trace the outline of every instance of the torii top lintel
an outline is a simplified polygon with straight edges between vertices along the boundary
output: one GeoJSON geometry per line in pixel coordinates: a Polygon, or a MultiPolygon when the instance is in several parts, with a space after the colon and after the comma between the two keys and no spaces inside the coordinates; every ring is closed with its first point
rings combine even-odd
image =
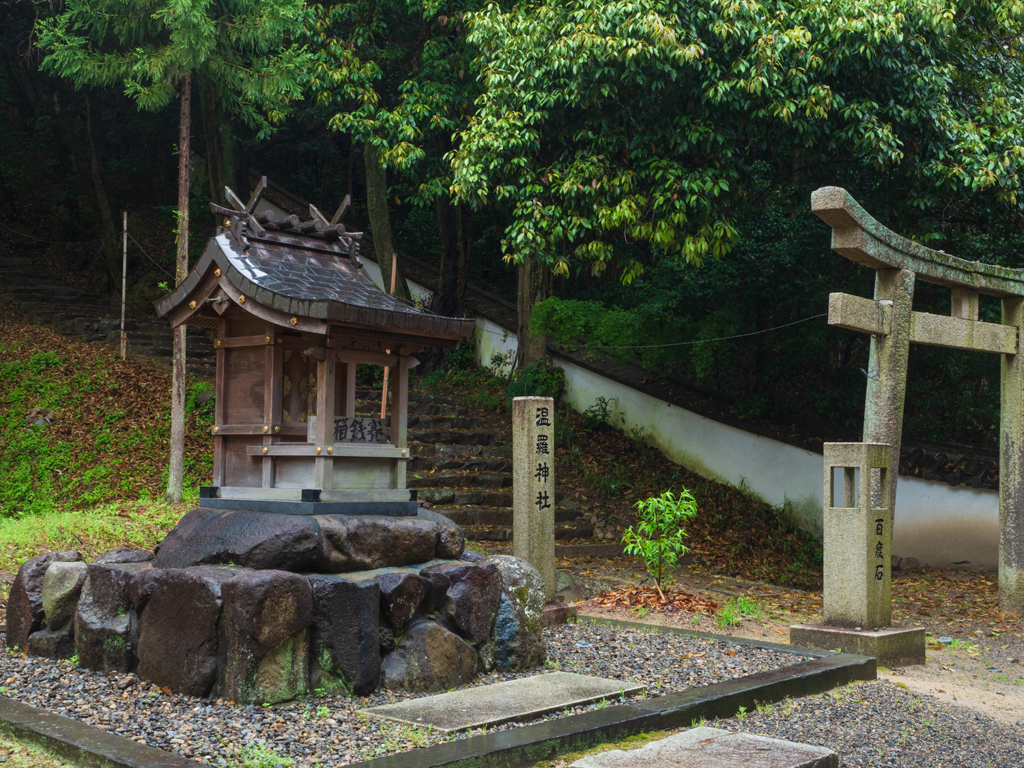
{"type": "Polygon", "coordinates": [[[868,214],[845,189],[838,187],[822,187],[812,193],[812,211],[833,228],[832,249],[850,259],[874,269],[905,269],[913,272],[924,281],[951,287],[960,287],[999,297],[1024,296],[1024,271],[980,262],[971,262],[925,247],[891,231],[868,214]]]}

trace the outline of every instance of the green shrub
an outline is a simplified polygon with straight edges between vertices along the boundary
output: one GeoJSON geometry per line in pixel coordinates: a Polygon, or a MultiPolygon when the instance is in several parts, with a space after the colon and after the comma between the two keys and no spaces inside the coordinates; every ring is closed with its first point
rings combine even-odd
{"type": "Polygon", "coordinates": [[[650,576],[654,578],[659,593],[664,597],[661,586],[664,570],[676,565],[680,556],[689,551],[682,541],[686,534],[682,525],[696,515],[697,509],[694,497],[684,487],[677,500],[671,491],[666,491],[659,497],[653,497],[636,503],[640,519],[635,531],[632,526],[624,533],[625,552],[630,555],[639,556],[644,562],[650,576]]]}
{"type": "Polygon", "coordinates": [[[519,369],[505,389],[505,400],[510,403],[516,397],[551,397],[557,400],[564,394],[566,385],[564,370],[558,367],[541,365],[530,365],[519,369]]]}

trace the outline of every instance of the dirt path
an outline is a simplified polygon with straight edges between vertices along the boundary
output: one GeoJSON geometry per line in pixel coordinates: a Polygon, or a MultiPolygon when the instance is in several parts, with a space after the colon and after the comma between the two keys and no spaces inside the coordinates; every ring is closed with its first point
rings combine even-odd
{"type": "MultiPolygon", "coordinates": [[[[893,584],[894,622],[925,627],[928,633],[927,665],[890,669],[881,668],[878,675],[914,692],[977,711],[1009,724],[1024,723],[1024,622],[999,614],[994,573],[948,570],[896,575],[893,584]]],[[[784,644],[788,644],[789,626],[821,616],[821,593],[777,587],[697,571],[687,567],[675,570],[673,587],[724,606],[733,605],[741,597],[756,604],[757,611],[731,626],[706,613],[613,605],[600,592],[636,586],[645,580],[644,570],[629,558],[586,562],[560,561],[559,570],[573,581],[565,595],[577,600],[580,614],[670,626],[784,644]]]]}

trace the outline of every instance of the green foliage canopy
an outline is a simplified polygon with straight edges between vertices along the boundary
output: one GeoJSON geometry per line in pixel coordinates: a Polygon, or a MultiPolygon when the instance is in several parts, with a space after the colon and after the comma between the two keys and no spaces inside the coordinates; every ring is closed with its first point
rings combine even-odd
{"type": "MultiPolygon", "coordinates": [[[[505,11],[493,4],[471,17],[469,41],[478,47],[484,88],[476,113],[452,157],[456,194],[475,203],[504,205],[513,216],[504,241],[505,259],[541,258],[565,275],[574,259],[601,273],[625,243],[646,242],[658,255],[694,265],[729,252],[738,235],[737,209],[758,204],[762,182],[751,183],[751,168],[767,164],[778,182],[816,178],[828,183],[858,174],[901,188],[911,204],[924,209],[967,203],[1016,209],[1020,166],[1024,159],[1024,110],[1019,93],[1022,71],[1017,39],[1021,30],[1022,3],[977,0],[956,4],[939,0],[686,0],[576,0],[567,3],[527,4],[505,11]]],[[[639,259],[625,258],[620,276],[627,284],[644,270],[639,259]]]]}
{"type": "Polygon", "coordinates": [[[39,46],[50,52],[43,65],[58,75],[69,78],[78,86],[123,87],[142,110],[157,110],[167,106],[178,92],[180,79],[187,74],[214,83],[227,106],[264,135],[283,117],[287,103],[301,95],[301,80],[309,58],[304,50],[289,40],[301,27],[303,0],[68,0],[65,13],[38,22],[39,46]]]}

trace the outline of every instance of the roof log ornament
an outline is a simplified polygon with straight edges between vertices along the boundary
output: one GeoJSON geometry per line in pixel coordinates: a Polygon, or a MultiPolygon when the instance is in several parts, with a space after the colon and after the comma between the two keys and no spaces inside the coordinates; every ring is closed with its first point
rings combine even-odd
{"type": "Polygon", "coordinates": [[[329,220],[312,204],[308,221],[267,208],[257,210],[268,182],[264,176],[246,204],[228,187],[224,192],[232,208],[210,205],[221,224],[187,279],[156,304],[157,313],[176,327],[183,324],[216,329],[217,371],[215,406],[213,486],[203,490],[203,506],[245,503],[245,509],[270,511],[282,503],[297,508],[315,504],[316,513],[415,515],[415,492],[406,489],[408,374],[425,345],[453,348],[474,331],[474,320],[431,315],[378,289],[361,269],[359,248],[362,232],[349,232],[342,221],[352,202],[348,195],[329,220]],[[389,420],[359,417],[355,410],[355,373],[358,363],[390,366],[395,374],[389,420]]]}
{"type": "Polygon", "coordinates": [[[999,604],[1002,611],[1019,616],[1024,615],[1024,355],[1019,354],[1024,322],[1024,270],[968,261],[926,247],[894,233],[875,220],[841,187],[824,187],[812,193],[812,210],[832,228],[832,250],[876,270],[875,296],[871,299],[836,293],[829,297],[829,324],[871,334],[863,441],[891,445],[890,499],[881,505],[894,512],[906,382],[906,362],[911,342],[1001,355],[1001,402],[999,432],[999,604]],[[951,288],[951,310],[948,316],[912,311],[913,287],[917,279],[951,288]],[[1002,302],[1001,323],[979,321],[979,295],[997,296],[1002,302]]]}

